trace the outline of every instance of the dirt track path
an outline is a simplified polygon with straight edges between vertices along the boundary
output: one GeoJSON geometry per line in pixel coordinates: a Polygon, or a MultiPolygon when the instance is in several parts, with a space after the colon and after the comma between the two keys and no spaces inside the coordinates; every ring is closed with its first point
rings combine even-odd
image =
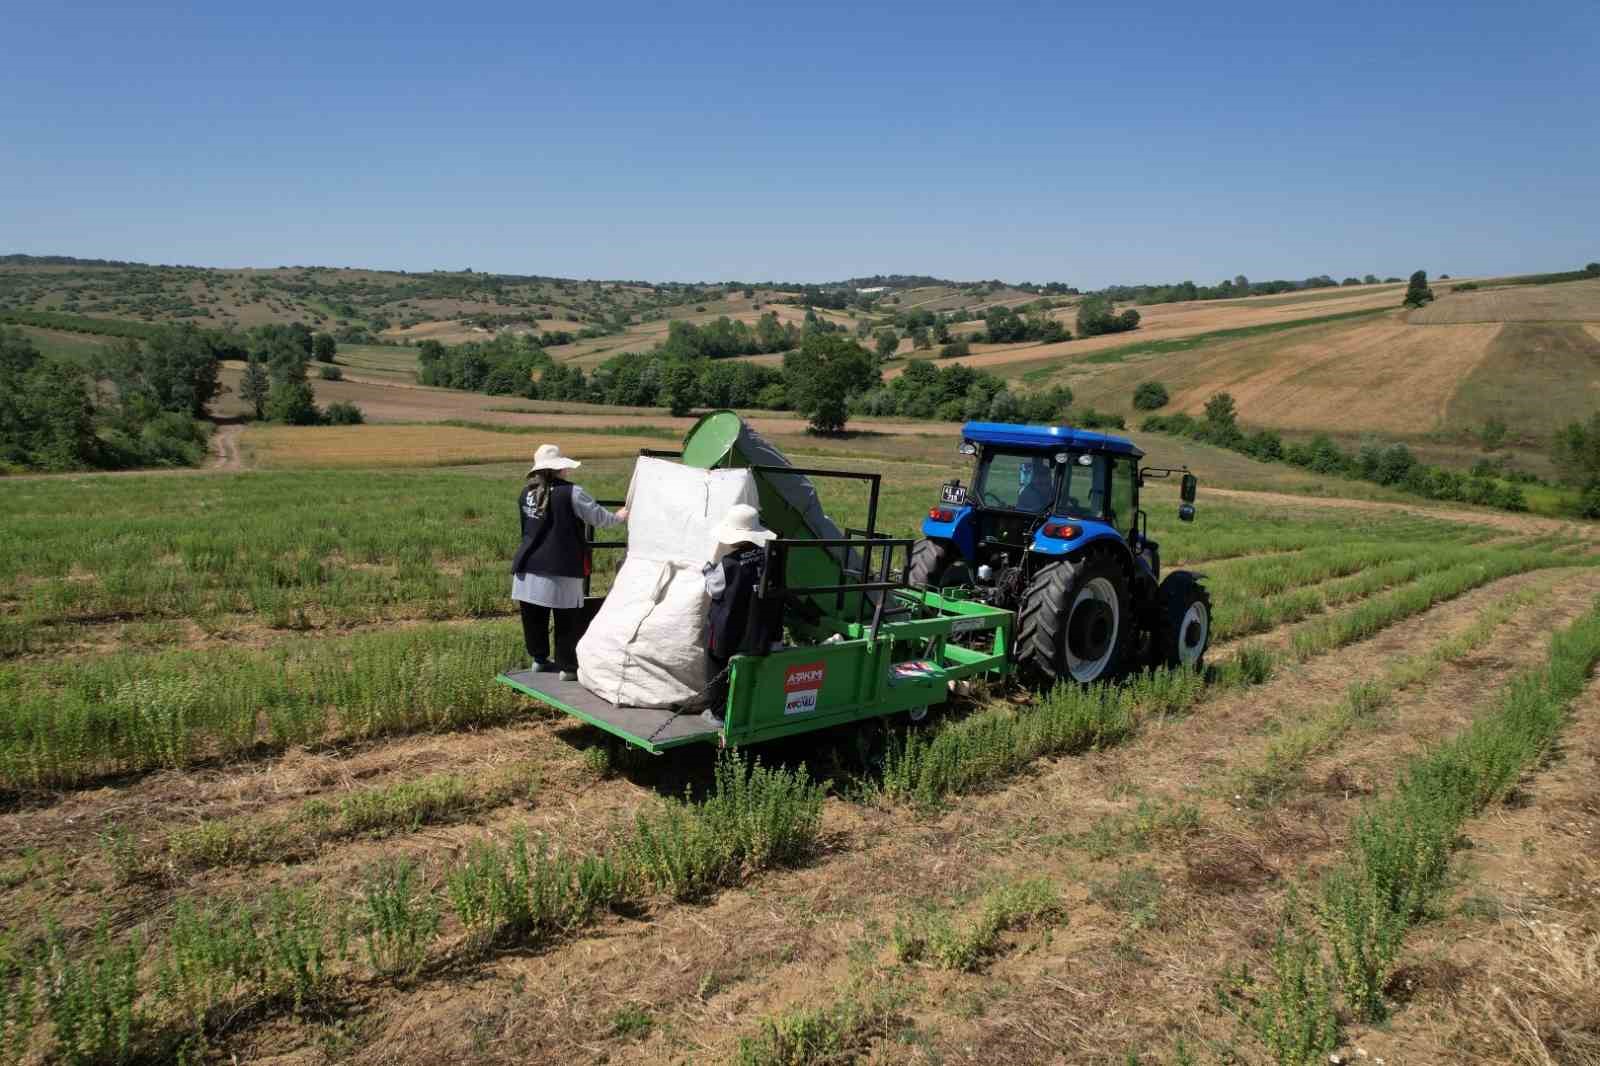
{"type": "Polygon", "coordinates": [[[242,424],[220,424],[212,437],[211,446],[213,457],[209,465],[211,469],[221,471],[237,471],[243,469],[242,457],[239,446],[239,439],[243,428],[242,424]]]}

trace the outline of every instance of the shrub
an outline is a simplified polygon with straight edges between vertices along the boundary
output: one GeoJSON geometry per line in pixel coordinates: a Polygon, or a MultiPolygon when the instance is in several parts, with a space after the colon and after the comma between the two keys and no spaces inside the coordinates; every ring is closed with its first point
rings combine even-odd
{"type": "Polygon", "coordinates": [[[328,406],[323,413],[322,419],[325,424],[332,425],[358,425],[364,423],[364,414],[358,405],[348,402],[336,402],[328,406]]]}
{"type": "Polygon", "coordinates": [[[65,936],[59,928],[52,929],[40,983],[44,996],[45,1013],[53,1030],[61,1060],[74,1066],[129,1061],[146,1020],[136,1005],[140,994],[138,970],[144,943],[137,937],[118,945],[112,945],[108,928],[103,922],[96,930],[92,950],[70,954],[65,936]]]}
{"type": "Polygon", "coordinates": [[[277,381],[272,387],[265,408],[267,417],[271,420],[293,425],[315,425],[322,419],[316,404],[313,390],[307,381],[301,378],[277,381]]]}
{"type": "Polygon", "coordinates": [[[1106,428],[1125,429],[1125,419],[1120,415],[1097,411],[1092,408],[1087,408],[1071,416],[1073,424],[1081,428],[1092,429],[1102,429],[1106,428]]]}
{"type": "Polygon", "coordinates": [[[336,365],[328,364],[324,364],[319,367],[319,375],[322,380],[333,381],[338,381],[342,380],[342,369],[336,365]]]}
{"type": "Polygon", "coordinates": [[[939,351],[939,358],[949,358],[970,355],[970,343],[964,339],[951,342],[942,346],[939,351]]]}
{"type": "Polygon", "coordinates": [[[366,941],[369,962],[376,973],[389,976],[415,974],[423,963],[427,950],[439,929],[439,911],[433,897],[415,883],[415,866],[407,861],[383,865],[366,886],[364,893],[368,925],[366,941]]]}
{"type": "Polygon", "coordinates": [[[1272,973],[1267,990],[1252,1017],[1254,1028],[1277,1062],[1288,1066],[1323,1058],[1338,1044],[1338,1026],[1332,1003],[1330,983],[1315,937],[1299,931],[1292,916],[1287,917],[1277,933],[1272,952],[1272,973]]]}
{"type": "Polygon", "coordinates": [[[1154,381],[1140,383],[1135,390],[1133,398],[1133,406],[1140,410],[1156,410],[1166,405],[1169,401],[1168,392],[1162,383],[1154,381]]]}

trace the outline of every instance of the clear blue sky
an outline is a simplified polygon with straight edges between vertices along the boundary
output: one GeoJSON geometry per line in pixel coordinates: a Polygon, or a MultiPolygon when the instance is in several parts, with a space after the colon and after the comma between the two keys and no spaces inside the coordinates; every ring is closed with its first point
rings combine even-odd
{"type": "Polygon", "coordinates": [[[90,5],[10,4],[0,74],[0,250],[223,266],[306,264],[461,269],[653,280],[826,279],[881,272],[1077,283],[1384,273],[1567,270],[1600,257],[1600,4],[1567,2],[1109,4],[1017,3],[539,3],[90,5]]]}

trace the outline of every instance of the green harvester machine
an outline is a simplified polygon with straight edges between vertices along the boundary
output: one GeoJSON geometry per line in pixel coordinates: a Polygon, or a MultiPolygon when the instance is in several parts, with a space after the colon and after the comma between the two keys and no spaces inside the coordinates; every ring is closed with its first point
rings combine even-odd
{"type": "MultiPolygon", "coordinates": [[[[786,643],[780,650],[732,658],[725,706],[709,708],[722,722],[720,728],[700,714],[701,706],[680,709],[617,706],[554,673],[506,672],[496,680],[652,753],[695,743],[740,746],[901,713],[915,721],[947,698],[952,682],[1010,672],[1014,613],[963,597],[962,591],[912,588],[905,578],[913,540],[888,537],[877,529],[880,474],[796,467],[730,410],[703,416],[687,434],[681,452],[641,452],[703,469],[742,467],[750,469],[759,492],[762,521],[779,536],[769,543],[761,600],[781,603],[786,643]],[[864,485],[869,495],[865,529],[840,529],[822,512],[812,479],[847,480],[864,485]]],[[[622,549],[622,542],[596,542],[591,529],[588,540],[594,549],[622,549]]],[[[604,597],[586,599],[586,618],[592,618],[604,597]]]]}

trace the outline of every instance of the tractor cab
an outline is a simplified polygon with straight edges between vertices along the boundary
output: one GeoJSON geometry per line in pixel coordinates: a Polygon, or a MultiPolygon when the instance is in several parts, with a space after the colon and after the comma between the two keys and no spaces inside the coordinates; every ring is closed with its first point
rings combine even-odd
{"type": "Polygon", "coordinates": [[[970,488],[956,479],[942,486],[940,504],[930,509],[922,535],[951,541],[965,558],[1009,551],[1013,559],[1031,551],[1055,557],[1103,538],[1122,538],[1133,533],[1137,527],[1139,478],[1138,461],[1144,454],[1126,439],[1064,427],[1041,427],[988,423],[966,423],[959,451],[974,458],[970,488]]]}
{"type": "Polygon", "coordinates": [[[1189,471],[1139,466],[1145,453],[1126,438],[1068,427],[969,422],[963,426],[960,452],[972,459],[969,485],[956,478],[942,485],[938,504],[930,508],[911,558],[909,581],[930,588],[964,587],[977,600],[1018,612],[1023,634],[1034,640],[1016,645],[1022,662],[1045,679],[1104,680],[1136,664],[1199,664],[1209,632],[1209,601],[1196,576],[1183,571],[1162,580],[1158,544],[1149,538],[1139,496],[1144,480],[1182,473],[1180,521],[1192,521],[1197,480],[1189,471]],[[1179,639],[1171,640],[1174,609],[1185,620],[1179,639]]]}

